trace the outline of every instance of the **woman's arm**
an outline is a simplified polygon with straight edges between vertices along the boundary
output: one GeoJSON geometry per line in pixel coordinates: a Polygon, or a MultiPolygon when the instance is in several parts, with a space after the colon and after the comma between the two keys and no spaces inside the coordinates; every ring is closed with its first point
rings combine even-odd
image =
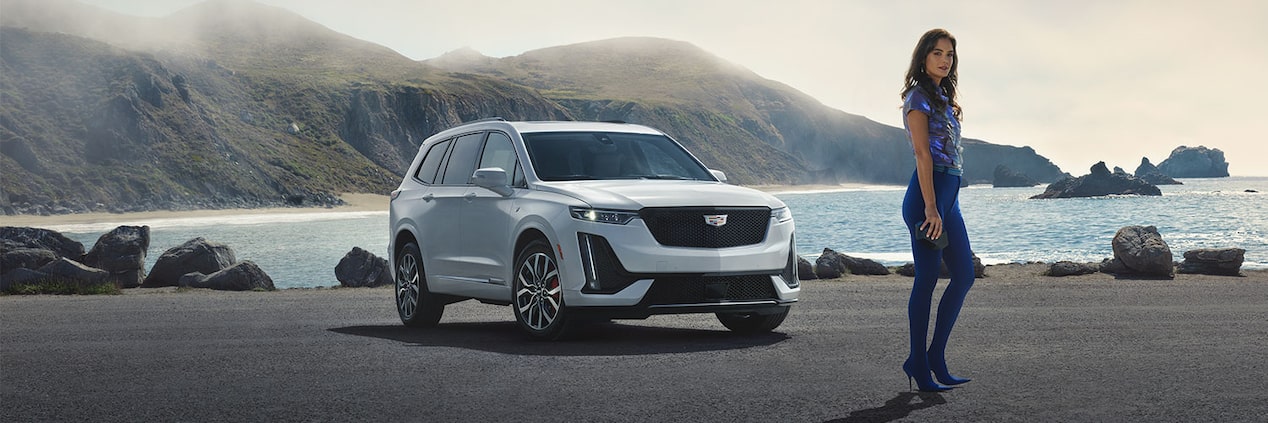
{"type": "Polygon", "coordinates": [[[933,160],[930,147],[928,117],[925,113],[917,110],[913,110],[908,112],[906,117],[916,160],[916,169],[921,193],[925,207],[925,223],[919,230],[925,230],[927,235],[933,240],[942,235],[942,220],[936,204],[935,190],[933,184],[933,160]]]}

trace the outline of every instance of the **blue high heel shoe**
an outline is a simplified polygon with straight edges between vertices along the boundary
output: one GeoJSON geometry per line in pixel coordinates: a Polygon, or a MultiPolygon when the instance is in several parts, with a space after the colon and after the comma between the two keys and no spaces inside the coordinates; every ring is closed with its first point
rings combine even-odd
{"type": "Polygon", "coordinates": [[[934,381],[930,375],[929,371],[922,371],[915,369],[915,365],[910,358],[901,366],[909,379],[909,389],[910,391],[913,379],[919,391],[924,392],[943,392],[953,389],[952,387],[941,385],[934,381]]]}
{"type": "Polygon", "coordinates": [[[930,368],[937,382],[949,386],[959,385],[971,381],[971,379],[957,377],[950,374],[945,361],[945,357],[941,360],[936,360],[927,356],[927,358],[930,368]]]}

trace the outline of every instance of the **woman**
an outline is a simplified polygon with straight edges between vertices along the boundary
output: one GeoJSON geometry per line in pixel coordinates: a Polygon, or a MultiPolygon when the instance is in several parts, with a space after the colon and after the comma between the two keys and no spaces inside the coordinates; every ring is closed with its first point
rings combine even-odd
{"type": "Polygon", "coordinates": [[[958,203],[958,195],[962,171],[962,148],[960,144],[960,125],[961,109],[956,101],[958,64],[955,38],[944,29],[933,29],[924,34],[914,50],[902,94],[904,122],[914,151],[916,168],[903,201],[903,218],[911,234],[915,276],[908,307],[910,331],[910,355],[902,367],[912,382],[913,378],[921,391],[944,391],[970,380],[952,376],[947,368],[945,355],[948,337],[955,323],[966,295],[974,281],[974,269],[970,244],[958,203]],[[932,343],[926,348],[931,299],[940,270],[940,261],[945,261],[952,278],[939,304],[932,343]],[[940,249],[919,239],[920,231],[930,239],[947,236],[948,245],[940,249]]]}

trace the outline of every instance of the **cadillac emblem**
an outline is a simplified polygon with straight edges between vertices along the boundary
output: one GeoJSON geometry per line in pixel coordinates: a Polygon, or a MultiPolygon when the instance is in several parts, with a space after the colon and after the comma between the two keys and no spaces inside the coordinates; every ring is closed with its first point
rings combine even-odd
{"type": "Polygon", "coordinates": [[[725,225],[727,222],[727,215],[703,215],[705,223],[711,226],[718,227],[725,225]]]}

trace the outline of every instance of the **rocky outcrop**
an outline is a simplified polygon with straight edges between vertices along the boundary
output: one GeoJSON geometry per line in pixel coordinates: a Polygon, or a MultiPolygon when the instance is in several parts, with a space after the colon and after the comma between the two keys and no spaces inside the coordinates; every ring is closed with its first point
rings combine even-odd
{"type": "Polygon", "coordinates": [[[1103,162],[1099,162],[1092,167],[1090,174],[1076,178],[1065,179],[1049,185],[1045,192],[1030,198],[1034,199],[1088,197],[1112,195],[1149,195],[1156,196],[1161,195],[1161,191],[1155,186],[1133,176],[1125,174],[1112,174],[1103,162]]]}
{"type": "Polygon", "coordinates": [[[1229,177],[1228,168],[1229,164],[1225,160],[1224,153],[1218,149],[1209,149],[1204,146],[1199,146],[1195,148],[1180,146],[1173,150],[1168,158],[1158,165],[1158,169],[1163,173],[1174,178],[1196,178],[1229,177]]]}
{"type": "Polygon", "coordinates": [[[192,272],[181,276],[178,281],[179,286],[184,287],[213,289],[214,290],[239,291],[264,290],[271,291],[276,289],[271,278],[252,261],[247,260],[208,275],[197,272],[192,272]]]}
{"type": "Polygon", "coordinates": [[[815,263],[815,274],[824,279],[831,279],[840,277],[846,273],[858,275],[890,275],[889,269],[879,263],[869,259],[858,258],[838,253],[826,247],[815,263]]]}
{"type": "Polygon", "coordinates": [[[1184,260],[1179,266],[1178,272],[1188,274],[1200,274],[1230,276],[1241,276],[1240,269],[1244,261],[1245,250],[1240,248],[1223,248],[1221,249],[1200,249],[1187,251],[1183,254],[1184,260]]]}
{"type": "Polygon", "coordinates": [[[150,231],[148,226],[120,226],[109,232],[102,235],[83,259],[84,264],[110,273],[110,280],[121,288],[132,288],[141,286],[145,278],[146,273],[144,267],[150,241],[150,231]]]}
{"type": "Polygon", "coordinates": [[[1141,163],[1134,172],[1134,176],[1154,185],[1180,185],[1182,183],[1163,173],[1155,166],[1151,163],[1147,157],[1142,157],[1141,163]]]}
{"type": "Polygon", "coordinates": [[[1049,268],[1043,275],[1054,277],[1059,277],[1081,275],[1092,274],[1100,271],[1100,265],[1093,263],[1077,263],[1066,261],[1061,261],[1051,264],[1049,268]]]}
{"type": "Polygon", "coordinates": [[[55,231],[40,228],[0,226],[0,253],[21,248],[50,250],[59,257],[64,257],[74,260],[81,260],[85,251],[83,244],[70,239],[55,231]]]}
{"type": "Polygon", "coordinates": [[[1014,171],[1006,166],[1001,164],[996,167],[994,171],[994,177],[992,183],[994,187],[1033,187],[1040,183],[1019,172],[1014,171]]]}
{"type": "MultiPolygon", "coordinates": [[[[982,278],[986,277],[985,272],[985,268],[980,259],[974,253],[973,259],[975,278],[982,278]]],[[[895,272],[900,275],[911,277],[915,277],[914,267],[914,263],[908,263],[899,267],[895,272]]],[[[949,270],[944,261],[940,266],[939,278],[946,279],[951,277],[949,270]]]]}
{"type": "Polygon", "coordinates": [[[341,286],[350,287],[373,287],[393,284],[392,272],[388,267],[386,259],[378,257],[371,253],[358,247],[355,247],[342,258],[335,268],[336,279],[340,282],[341,286]]]}
{"type": "Polygon", "coordinates": [[[1114,253],[1114,259],[1102,265],[1102,271],[1120,276],[1132,276],[1166,278],[1174,278],[1175,270],[1172,252],[1154,226],[1126,226],[1117,232],[1112,241],[1112,246],[1114,253]]]}
{"type": "Polygon", "coordinates": [[[813,280],[818,279],[813,264],[798,255],[798,280],[813,280]]]}
{"type": "Polygon", "coordinates": [[[227,246],[198,237],[166,251],[159,257],[149,274],[144,280],[142,287],[178,286],[182,276],[189,273],[213,274],[231,266],[237,261],[233,250],[227,246]]]}

